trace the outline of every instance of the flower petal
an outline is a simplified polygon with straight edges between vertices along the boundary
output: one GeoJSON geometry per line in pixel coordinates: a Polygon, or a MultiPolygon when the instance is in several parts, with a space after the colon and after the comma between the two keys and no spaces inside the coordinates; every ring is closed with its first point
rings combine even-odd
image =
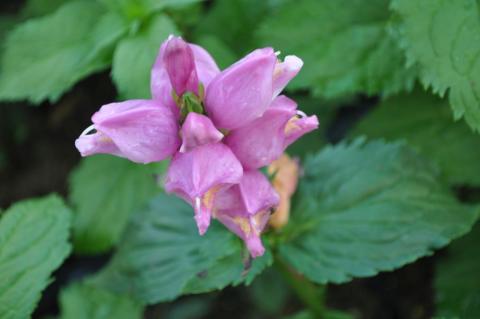
{"type": "Polygon", "coordinates": [[[172,37],[167,43],[164,54],[164,63],[172,86],[177,95],[179,96],[188,91],[198,94],[198,79],[196,71],[193,52],[190,46],[180,37],[172,37]]]}
{"type": "Polygon", "coordinates": [[[165,188],[167,192],[176,194],[190,203],[195,209],[195,216],[200,234],[204,234],[209,224],[211,212],[216,194],[221,188],[226,187],[239,182],[243,174],[243,170],[241,165],[229,148],[221,143],[216,143],[199,146],[185,153],[177,153],[171,163],[168,170],[165,184],[165,188]]]}
{"type": "Polygon", "coordinates": [[[187,115],[187,116],[181,130],[182,141],[182,145],[179,152],[185,152],[190,150],[198,146],[210,143],[214,143],[218,142],[223,138],[223,134],[217,130],[209,118],[203,115],[192,112],[187,115]]]}
{"type": "Polygon", "coordinates": [[[225,129],[234,129],[242,126],[261,116],[268,107],[272,99],[272,85],[273,73],[276,60],[276,56],[271,48],[257,49],[222,72],[212,80],[206,91],[205,105],[207,112],[217,127],[225,129]]]}
{"type": "Polygon", "coordinates": [[[260,172],[254,170],[252,171],[245,171],[240,183],[229,188],[220,190],[215,198],[214,205],[214,216],[230,230],[243,239],[250,253],[254,258],[263,254],[264,249],[260,239],[260,235],[269,219],[271,209],[279,204],[279,196],[272,187],[266,177],[260,172]]]}
{"type": "Polygon", "coordinates": [[[287,124],[285,128],[285,148],[287,147],[298,139],[305,134],[310,132],[318,128],[319,122],[317,116],[313,115],[314,116],[304,116],[300,118],[296,117],[292,118],[287,124]]]}
{"type": "Polygon", "coordinates": [[[76,145],[83,156],[99,153],[107,153],[127,158],[132,161],[140,163],[146,163],[162,160],[172,155],[178,148],[180,144],[178,133],[178,125],[175,118],[168,108],[153,100],[131,100],[125,102],[106,104],[91,117],[97,133],[90,135],[82,135],[76,141],[76,145]]]}
{"type": "Polygon", "coordinates": [[[251,169],[262,167],[267,165],[280,156],[283,152],[285,148],[285,128],[290,119],[296,114],[296,103],[292,100],[284,96],[279,96],[273,102],[270,108],[259,118],[245,126],[233,131],[226,137],[225,142],[233,151],[244,167],[251,169]]]}
{"type": "MultiPolygon", "coordinates": [[[[153,99],[160,100],[165,105],[169,107],[173,110],[175,115],[179,116],[179,110],[172,97],[172,85],[164,61],[165,51],[169,41],[175,38],[171,35],[168,39],[163,42],[160,48],[159,53],[152,68],[151,75],[151,90],[153,99]]],[[[192,51],[193,52],[194,62],[198,79],[206,89],[211,81],[220,71],[214,60],[207,51],[198,45],[188,44],[192,51]]]]}
{"type": "Polygon", "coordinates": [[[303,61],[299,58],[295,56],[286,56],[283,62],[280,62],[275,65],[273,80],[273,95],[274,97],[278,96],[288,83],[291,79],[295,77],[303,66],[303,61]]]}

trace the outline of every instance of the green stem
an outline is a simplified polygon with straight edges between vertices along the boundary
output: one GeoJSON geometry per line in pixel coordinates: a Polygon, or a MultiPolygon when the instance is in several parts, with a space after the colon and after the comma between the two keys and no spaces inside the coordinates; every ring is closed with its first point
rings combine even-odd
{"type": "Polygon", "coordinates": [[[310,311],[314,314],[316,318],[324,318],[326,313],[325,300],[325,286],[318,286],[309,281],[299,274],[295,272],[283,261],[276,257],[275,261],[275,265],[286,281],[298,297],[310,311]]]}

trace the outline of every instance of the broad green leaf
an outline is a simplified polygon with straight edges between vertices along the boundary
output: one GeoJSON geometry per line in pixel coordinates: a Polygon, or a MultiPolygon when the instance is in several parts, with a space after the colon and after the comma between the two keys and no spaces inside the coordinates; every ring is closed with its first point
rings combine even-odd
{"type": "Polygon", "coordinates": [[[116,244],[126,225],[129,218],[132,213],[147,202],[155,193],[159,192],[159,188],[156,184],[152,165],[139,165],[124,159],[106,155],[102,155],[84,159],[78,168],[72,172],[70,180],[70,199],[76,210],[73,223],[73,239],[75,250],[80,253],[91,254],[105,252],[116,244]]]}
{"type": "Polygon", "coordinates": [[[0,99],[9,100],[29,99],[32,103],[38,103],[47,98],[53,101],[57,100],[61,94],[70,88],[73,84],[87,75],[107,67],[110,63],[114,44],[126,30],[126,25],[120,17],[111,13],[105,13],[100,6],[93,1],[69,1],[53,14],[29,20],[17,26],[7,37],[5,41],[5,51],[2,58],[0,81],[0,99]]]}
{"type": "MultiPolygon", "coordinates": [[[[3,41],[6,35],[15,25],[18,21],[17,17],[13,15],[0,15],[0,40],[3,44],[3,41]]],[[[3,46],[0,50],[2,51],[4,50],[3,46]]]]}
{"type": "Polygon", "coordinates": [[[302,0],[298,1],[289,1],[263,23],[257,33],[263,45],[273,46],[286,54],[294,54],[303,59],[305,64],[298,76],[292,83],[290,88],[311,88],[315,95],[331,98],[357,93],[389,95],[412,87],[415,74],[413,68],[406,68],[404,54],[387,30],[390,17],[388,0],[302,0]]]}
{"type": "Polygon", "coordinates": [[[255,49],[257,45],[254,36],[254,32],[260,23],[274,6],[270,4],[273,1],[239,0],[219,0],[214,2],[213,6],[206,14],[195,30],[193,36],[195,40],[200,39],[207,35],[217,37],[219,41],[226,44],[231,50],[237,54],[245,54],[247,51],[255,49]]]}
{"type": "Polygon", "coordinates": [[[351,143],[328,147],[316,155],[307,159],[304,169],[305,173],[293,211],[285,244],[279,246],[280,255],[299,272],[318,283],[341,283],[349,281],[353,277],[370,277],[381,271],[393,270],[426,255],[430,255],[433,250],[445,246],[453,239],[469,231],[476,217],[476,209],[459,204],[446,187],[439,182],[438,171],[423,158],[402,143],[388,144],[380,140],[365,143],[364,139],[358,139],[351,143]]]}
{"type": "Polygon", "coordinates": [[[26,19],[36,17],[42,16],[53,12],[59,8],[69,0],[28,0],[22,10],[21,13],[22,18],[26,19]]]}
{"type": "Polygon", "coordinates": [[[443,96],[447,90],[452,108],[456,119],[463,117],[474,130],[480,131],[480,42],[478,36],[480,32],[480,10],[478,2],[474,0],[395,0],[392,6],[402,19],[401,36],[410,64],[416,63],[419,69],[422,82],[425,86],[431,86],[435,92],[443,96]]]}
{"type": "Polygon", "coordinates": [[[438,318],[480,318],[480,261],[478,257],[480,244],[480,224],[477,224],[469,234],[462,238],[453,242],[449,247],[446,255],[439,260],[435,275],[436,305],[436,314],[438,318]]]}
{"type": "Polygon", "coordinates": [[[131,99],[136,98],[150,98],[150,72],[153,65],[161,44],[169,35],[177,33],[176,27],[166,15],[156,15],[153,19],[147,26],[136,35],[123,39],[119,44],[115,51],[112,69],[112,76],[122,97],[131,99]]]}
{"type": "Polygon", "coordinates": [[[127,296],[119,295],[106,291],[84,283],[76,283],[62,291],[60,297],[61,319],[138,319],[143,318],[143,306],[138,302],[131,299],[127,296]]]}
{"type": "Polygon", "coordinates": [[[52,195],[44,198],[21,201],[13,205],[1,215],[0,224],[0,272],[1,276],[0,285],[0,318],[8,319],[29,318],[41,296],[41,291],[52,281],[51,274],[60,265],[70,252],[71,248],[68,241],[71,218],[71,213],[58,196],[52,195]]]}
{"type": "Polygon", "coordinates": [[[140,19],[145,19],[149,15],[163,9],[170,8],[175,8],[180,7],[194,3],[202,1],[203,0],[98,0],[102,3],[110,10],[119,12],[124,16],[131,20],[140,19]]]}
{"type": "Polygon", "coordinates": [[[206,235],[200,237],[193,218],[193,209],[183,201],[175,197],[160,194],[150,203],[149,207],[135,215],[133,220],[126,232],[116,254],[111,262],[103,272],[95,280],[95,284],[119,293],[130,293],[136,298],[148,304],[171,300],[184,293],[198,293],[222,288],[230,284],[238,284],[245,281],[250,282],[255,275],[272,262],[270,253],[255,259],[249,273],[243,274],[242,254],[245,254],[241,241],[214,220],[206,235]]]}
{"type": "Polygon", "coordinates": [[[448,181],[454,184],[463,184],[480,185],[480,136],[472,132],[464,122],[454,122],[451,113],[448,102],[434,96],[417,91],[415,94],[399,96],[386,100],[359,122],[353,134],[358,135],[365,135],[371,138],[383,138],[390,140],[406,139],[409,144],[418,148],[424,156],[428,157],[438,164],[448,181]]]}

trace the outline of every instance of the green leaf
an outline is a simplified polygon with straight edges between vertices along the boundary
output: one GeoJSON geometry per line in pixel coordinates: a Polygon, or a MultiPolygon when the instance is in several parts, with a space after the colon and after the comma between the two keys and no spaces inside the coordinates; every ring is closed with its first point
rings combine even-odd
{"type": "Polygon", "coordinates": [[[2,60],[0,79],[0,99],[9,100],[29,99],[32,103],[38,103],[47,98],[53,101],[57,100],[61,94],[70,88],[73,84],[87,75],[107,67],[110,63],[114,44],[126,30],[125,22],[117,15],[110,13],[104,14],[102,8],[93,1],[68,2],[53,14],[29,20],[17,26],[8,36],[5,42],[5,50],[2,60]]]}
{"type": "Polygon", "coordinates": [[[236,61],[237,57],[231,49],[224,44],[221,40],[216,37],[209,35],[204,35],[197,38],[195,42],[199,45],[206,49],[212,56],[220,68],[223,69],[231,65],[236,61]]]}
{"type": "Polygon", "coordinates": [[[476,217],[476,211],[457,202],[448,189],[439,182],[438,171],[415,152],[402,143],[388,144],[382,141],[365,142],[363,138],[350,143],[326,148],[315,156],[308,158],[305,164],[305,175],[301,183],[297,202],[293,210],[291,223],[286,231],[287,242],[279,247],[280,255],[298,271],[317,283],[341,283],[349,281],[353,277],[371,277],[381,271],[393,270],[426,255],[431,254],[433,250],[445,246],[453,239],[469,231],[476,217]]]}
{"type": "Polygon", "coordinates": [[[256,48],[256,40],[253,35],[260,22],[266,17],[270,10],[274,6],[269,3],[273,1],[239,0],[217,0],[209,10],[194,31],[193,37],[196,41],[207,35],[216,37],[220,42],[224,43],[234,52],[238,54],[243,54],[256,48]]]}
{"type": "Polygon", "coordinates": [[[222,288],[230,284],[238,284],[245,281],[250,282],[256,274],[272,263],[271,253],[267,253],[262,257],[255,259],[249,273],[242,276],[243,270],[242,255],[243,245],[240,240],[218,223],[213,221],[206,235],[200,237],[193,218],[193,209],[183,201],[175,197],[159,194],[145,210],[135,215],[112,262],[106,268],[95,280],[95,284],[120,293],[130,293],[136,298],[148,304],[171,300],[184,293],[198,293],[222,288]]]}
{"type": "Polygon", "coordinates": [[[147,26],[136,35],[122,40],[115,51],[112,69],[112,76],[122,97],[130,99],[139,98],[150,98],[150,72],[161,44],[169,35],[177,33],[176,27],[167,16],[157,14],[147,26]]]}
{"type": "Polygon", "coordinates": [[[401,32],[403,42],[410,64],[416,63],[419,69],[422,82],[425,86],[431,86],[435,92],[443,96],[448,89],[449,99],[456,119],[463,117],[474,130],[480,131],[480,42],[477,37],[480,32],[480,10],[477,0],[427,0],[423,1],[409,0],[395,0],[392,5],[403,21],[401,32]]]}
{"type": "Polygon", "coordinates": [[[60,265],[70,252],[71,248],[68,240],[71,217],[71,213],[58,196],[52,195],[44,198],[21,201],[11,206],[6,212],[1,215],[0,224],[0,271],[2,278],[0,282],[0,318],[7,319],[28,318],[33,311],[41,295],[41,291],[52,281],[51,274],[60,265]]]}
{"type": "Polygon", "coordinates": [[[143,306],[139,303],[131,299],[127,296],[117,295],[107,291],[99,289],[85,283],[80,284],[76,283],[62,291],[60,297],[61,319],[109,319],[113,318],[118,319],[138,319],[143,318],[143,306]]]}
{"type": "Polygon", "coordinates": [[[437,318],[480,318],[480,261],[477,256],[480,245],[480,224],[477,224],[469,234],[462,238],[453,242],[449,247],[447,256],[440,260],[436,272],[435,281],[437,318]]]}
{"type": "Polygon", "coordinates": [[[463,184],[480,185],[480,152],[474,151],[480,149],[480,136],[474,134],[464,122],[454,122],[447,102],[419,90],[413,94],[394,97],[385,101],[360,121],[354,130],[353,135],[366,135],[370,138],[384,138],[388,140],[406,139],[409,144],[419,149],[423,155],[430,158],[438,164],[450,183],[457,184],[463,184]]]}
{"type": "Polygon", "coordinates": [[[289,1],[263,23],[257,32],[262,44],[272,46],[287,54],[295,54],[304,60],[305,64],[299,75],[292,83],[290,88],[312,89],[314,94],[328,98],[333,98],[355,93],[378,94],[387,95],[404,90],[409,90],[413,85],[415,71],[411,68],[406,68],[404,54],[387,30],[390,17],[388,0],[302,0],[298,1],[289,1]]]}
{"type": "Polygon", "coordinates": [[[71,0],[28,0],[23,8],[21,12],[21,17],[25,19],[42,16],[51,13],[55,11],[68,1],[71,0]]]}
{"type": "Polygon", "coordinates": [[[76,253],[91,254],[105,252],[117,243],[124,229],[131,214],[147,202],[155,193],[159,192],[159,187],[155,184],[153,165],[141,165],[130,162],[128,160],[105,155],[84,158],[79,167],[73,171],[70,180],[70,199],[76,210],[73,225],[73,240],[76,253]]]}
{"type": "Polygon", "coordinates": [[[149,15],[163,9],[170,8],[175,8],[180,7],[202,1],[203,0],[98,0],[102,3],[110,10],[119,12],[130,20],[145,19],[149,15]]]}

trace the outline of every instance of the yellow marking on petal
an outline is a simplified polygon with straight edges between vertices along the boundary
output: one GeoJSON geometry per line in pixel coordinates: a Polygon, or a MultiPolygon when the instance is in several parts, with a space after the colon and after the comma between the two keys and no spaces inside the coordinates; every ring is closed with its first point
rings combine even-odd
{"type": "Polygon", "coordinates": [[[101,134],[103,135],[98,139],[99,142],[104,143],[113,143],[113,140],[109,137],[105,135],[101,134]]]}
{"type": "Polygon", "coordinates": [[[285,135],[288,135],[301,128],[296,123],[299,119],[296,115],[291,118],[290,119],[287,123],[284,130],[285,135]]]}
{"type": "Polygon", "coordinates": [[[270,218],[269,223],[274,229],[279,229],[288,223],[290,210],[290,199],[296,190],[299,173],[299,163],[291,158],[285,154],[271,164],[268,168],[268,172],[276,172],[275,176],[271,184],[280,196],[280,203],[270,218]]]}
{"type": "Polygon", "coordinates": [[[252,229],[248,219],[244,217],[236,216],[235,216],[233,220],[241,229],[245,234],[247,237],[250,236],[252,229]]]}
{"type": "Polygon", "coordinates": [[[218,185],[211,188],[203,195],[202,200],[202,204],[209,210],[211,210],[213,206],[214,199],[217,192],[219,191],[220,187],[219,185],[218,185]]]}

